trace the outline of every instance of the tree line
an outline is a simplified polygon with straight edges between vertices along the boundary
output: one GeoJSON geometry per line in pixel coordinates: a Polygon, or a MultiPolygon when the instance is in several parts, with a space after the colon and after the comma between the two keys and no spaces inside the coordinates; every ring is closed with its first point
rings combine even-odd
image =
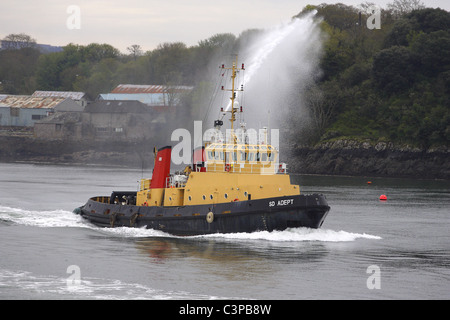
{"type": "MultiPolygon", "coordinates": [[[[311,10],[317,10],[323,33],[327,35],[320,63],[321,75],[316,83],[301,94],[312,119],[310,127],[300,129],[293,124],[291,129],[294,142],[313,144],[329,140],[346,138],[379,141],[392,141],[427,148],[432,146],[449,145],[450,137],[450,13],[444,10],[427,8],[417,0],[396,0],[386,8],[381,10],[381,29],[368,30],[364,22],[374,13],[369,10],[373,4],[366,3],[356,7],[342,4],[307,6],[296,17],[300,17],[311,10]]],[[[30,94],[36,90],[69,91],[84,91],[94,100],[99,93],[109,92],[119,83],[181,85],[190,85],[196,87],[186,103],[188,108],[195,109],[197,101],[211,90],[210,64],[217,56],[238,52],[240,45],[259,30],[247,30],[237,37],[232,34],[217,34],[190,47],[181,42],[163,43],[153,50],[144,53],[138,44],[128,47],[128,54],[124,54],[109,44],[66,45],[61,52],[43,54],[32,44],[36,41],[29,36],[27,45],[0,50],[0,93],[17,94],[30,94]]]]}
{"type": "Polygon", "coordinates": [[[207,63],[219,50],[223,52],[226,46],[232,52],[237,38],[231,34],[217,34],[206,40],[200,41],[198,45],[190,47],[181,42],[160,44],[156,49],[143,53],[139,45],[133,45],[128,48],[129,54],[123,54],[117,49],[111,45],[94,43],[84,46],[71,43],[63,47],[63,51],[46,54],[41,53],[35,45],[24,46],[20,48],[15,47],[0,51],[0,79],[1,83],[0,92],[12,94],[30,94],[36,90],[67,91],[80,91],[85,92],[94,100],[99,93],[108,92],[117,85],[121,83],[148,84],[197,84],[201,79],[207,63]]]}

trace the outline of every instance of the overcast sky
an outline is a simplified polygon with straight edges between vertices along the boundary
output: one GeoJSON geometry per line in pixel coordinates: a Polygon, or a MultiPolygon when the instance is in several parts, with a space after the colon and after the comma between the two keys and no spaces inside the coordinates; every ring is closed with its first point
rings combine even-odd
{"type": "MultiPolygon", "coordinates": [[[[340,1],[312,0],[228,0],[224,1],[210,0],[68,0],[0,0],[0,40],[10,33],[25,33],[36,39],[38,43],[62,46],[71,43],[86,45],[93,42],[110,44],[125,53],[127,47],[133,44],[140,44],[144,51],[154,49],[159,43],[179,41],[191,46],[218,33],[232,33],[237,36],[243,31],[253,28],[269,28],[287,20],[301,11],[307,4],[334,3],[338,2],[356,6],[366,0],[344,0],[340,1]],[[77,12],[68,10],[71,5],[80,9],[79,20],[76,20],[77,12]],[[78,29],[77,21],[81,22],[78,29]]],[[[424,0],[427,7],[440,8],[450,11],[450,0],[424,0]]],[[[383,8],[394,0],[370,0],[383,8]]]]}

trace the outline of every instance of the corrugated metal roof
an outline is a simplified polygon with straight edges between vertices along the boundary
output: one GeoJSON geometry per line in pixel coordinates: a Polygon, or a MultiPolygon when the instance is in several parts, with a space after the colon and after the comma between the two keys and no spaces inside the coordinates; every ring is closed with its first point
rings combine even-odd
{"type": "Polygon", "coordinates": [[[3,105],[10,107],[25,108],[45,108],[52,109],[61,102],[65,100],[65,98],[53,97],[38,97],[14,95],[7,96],[1,101],[3,105]]]}
{"type": "Polygon", "coordinates": [[[125,84],[121,84],[111,91],[111,93],[163,93],[180,92],[189,91],[193,89],[193,87],[185,86],[175,86],[153,85],[145,85],[125,84]]]}
{"type": "Polygon", "coordinates": [[[115,100],[111,101],[105,100],[100,100],[89,104],[86,106],[84,112],[93,113],[143,113],[151,111],[146,105],[138,101],[131,101],[115,100]]]}
{"type": "Polygon", "coordinates": [[[55,97],[70,98],[74,100],[78,100],[82,99],[85,95],[85,93],[83,92],[74,92],[54,91],[35,91],[32,95],[32,97],[55,97]]]}
{"type": "Polygon", "coordinates": [[[164,106],[166,103],[164,95],[165,94],[159,93],[108,93],[106,94],[100,94],[98,98],[100,100],[122,100],[135,101],[139,101],[150,106],[164,106]]]}
{"type": "Polygon", "coordinates": [[[43,119],[37,121],[34,123],[57,123],[64,124],[62,123],[72,122],[72,123],[81,121],[81,113],[75,112],[56,112],[43,119]]]}

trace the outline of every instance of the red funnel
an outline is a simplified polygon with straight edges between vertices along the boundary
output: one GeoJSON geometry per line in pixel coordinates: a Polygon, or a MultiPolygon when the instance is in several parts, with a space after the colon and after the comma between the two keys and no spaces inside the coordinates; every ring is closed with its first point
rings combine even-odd
{"type": "Polygon", "coordinates": [[[150,186],[150,189],[162,188],[166,188],[166,182],[167,176],[168,178],[170,174],[171,154],[171,146],[167,146],[158,150],[156,155],[152,178],[150,186]]]}

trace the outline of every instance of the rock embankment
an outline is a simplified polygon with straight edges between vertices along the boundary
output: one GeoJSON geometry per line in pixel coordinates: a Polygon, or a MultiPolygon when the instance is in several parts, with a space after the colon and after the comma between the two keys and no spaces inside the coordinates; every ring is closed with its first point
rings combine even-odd
{"type": "Polygon", "coordinates": [[[424,150],[408,146],[399,146],[389,142],[382,142],[374,143],[351,140],[335,140],[312,147],[293,147],[291,157],[296,160],[289,163],[290,172],[309,174],[320,174],[366,176],[405,177],[428,179],[450,179],[450,151],[448,147],[433,148],[424,150]]]}

